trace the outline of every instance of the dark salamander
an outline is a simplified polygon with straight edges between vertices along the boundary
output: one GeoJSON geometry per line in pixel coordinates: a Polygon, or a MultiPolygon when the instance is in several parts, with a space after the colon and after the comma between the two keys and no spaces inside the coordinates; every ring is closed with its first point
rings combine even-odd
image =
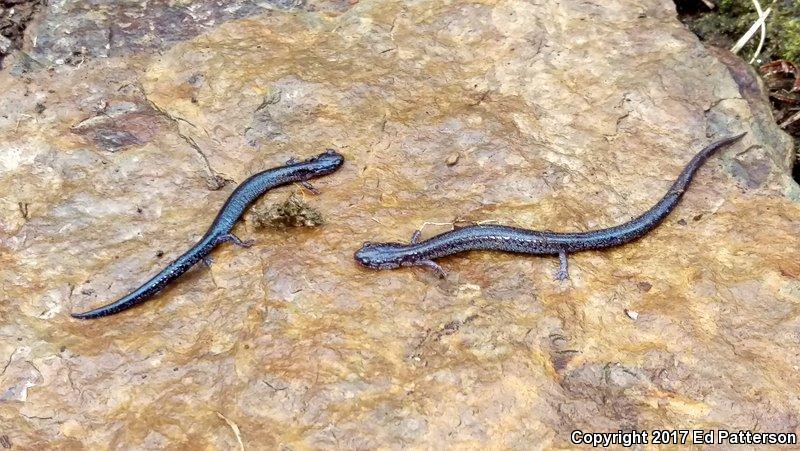
{"type": "Polygon", "coordinates": [[[342,165],[344,160],[342,155],[330,149],[321,154],[301,162],[290,162],[286,165],[261,172],[250,177],[237,187],[227,200],[206,233],[199,242],[156,275],[134,291],[113,303],[82,313],[71,314],[76,318],[85,319],[96,318],[117,313],[145,301],[181,275],[200,260],[205,260],[209,254],[217,245],[229,241],[244,247],[250,246],[253,242],[243,242],[230,232],[247,207],[268,190],[280,186],[296,182],[302,183],[311,189],[307,183],[309,179],[327,175],[337,170],[342,165]]]}
{"type": "Polygon", "coordinates": [[[658,225],[678,203],[694,175],[707,159],[717,151],[741,139],[745,132],[713,143],[701,150],[686,166],[665,196],[644,214],[628,222],[614,227],[586,232],[564,233],[530,230],[514,227],[494,225],[476,225],[456,229],[419,242],[419,230],[412,236],[410,244],[396,243],[366,243],[354,255],[356,262],[362,266],[373,269],[391,269],[410,266],[423,266],[433,270],[441,277],[445,276],[444,270],[432,260],[459,253],[476,250],[491,250],[515,253],[543,255],[559,255],[560,267],[555,276],[559,280],[567,279],[567,254],[582,251],[618,246],[641,237],[658,225]]]}

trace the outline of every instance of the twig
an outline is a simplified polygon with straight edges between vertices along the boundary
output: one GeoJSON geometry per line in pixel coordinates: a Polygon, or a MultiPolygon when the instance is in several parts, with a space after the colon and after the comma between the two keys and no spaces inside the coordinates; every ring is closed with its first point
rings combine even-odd
{"type": "Polygon", "coordinates": [[[766,29],[765,22],[771,11],[771,7],[763,11],[762,11],[761,6],[758,0],[753,0],[754,5],[759,16],[757,20],[752,25],[748,30],[736,43],[731,49],[731,52],[735,54],[739,52],[752,38],[756,32],[759,28],[761,32],[760,42],[750,62],[751,63],[755,60],[760,53],[766,36],[766,29]]]}
{"type": "Polygon", "coordinates": [[[239,428],[234,422],[230,420],[221,413],[220,412],[216,412],[219,418],[223,419],[231,428],[238,442],[240,451],[244,451],[244,448],[239,428]]]}
{"type": "Polygon", "coordinates": [[[784,129],[788,127],[790,125],[800,120],[800,111],[798,111],[780,124],[779,125],[780,127],[784,129]]]}
{"type": "Polygon", "coordinates": [[[762,10],[760,4],[757,0],[753,0],[753,2],[760,19],[763,17],[760,27],[761,31],[759,43],[749,63],[752,64],[760,53],[762,49],[765,40],[766,32],[766,27],[765,22],[767,16],[771,10],[769,7],[768,10],[765,14],[762,10]]]}
{"type": "Polygon", "coordinates": [[[425,229],[425,227],[433,225],[436,226],[453,226],[453,222],[424,222],[421,226],[419,230],[421,231],[425,229]]]}

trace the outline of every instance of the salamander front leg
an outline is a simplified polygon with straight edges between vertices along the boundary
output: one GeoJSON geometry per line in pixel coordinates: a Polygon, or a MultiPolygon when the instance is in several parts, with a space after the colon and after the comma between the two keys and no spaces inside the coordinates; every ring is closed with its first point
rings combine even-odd
{"type": "Polygon", "coordinates": [[[410,244],[412,244],[413,245],[418,243],[419,242],[419,238],[421,234],[421,231],[419,230],[415,230],[412,235],[412,236],[410,240],[410,244]]]}
{"type": "Polygon", "coordinates": [[[254,240],[250,239],[251,240],[244,240],[244,241],[240,239],[232,233],[228,233],[217,238],[216,244],[220,244],[229,241],[241,247],[247,248],[252,246],[254,244],[254,240]]]}
{"type": "Polygon", "coordinates": [[[446,279],[446,273],[442,267],[433,261],[429,260],[421,260],[414,265],[425,267],[433,271],[442,279],[446,279]]]}
{"type": "Polygon", "coordinates": [[[567,253],[564,251],[559,252],[560,267],[556,272],[554,276],[555,280],[561,281],[565,280],[569,278],[568,269],[568,260],[567,253]]]}
{"type": "Polygon", "coordinates": [[[319,190],[316,189],[310,182],[306,181],[302,181],[298,183],[305,188],[310,192],[316,195],[320,194],[319,190]]]}
{"type": "MultiPolygon", "coordinates": [[[[310,182],[306,181],[300,181],[299,184],[305,188],[310,192],[316,195],[320,193],[319,192],[310,182]]],[[[300,160],[294,157],[292,157],[287,160],[286,164],[289,165],[295,164],[300,162],[300,160]]]]}
{"type": "Polygon", "coordinates": [[[211,268],[211,267],[213,263],[213,258],[209,255],[207,255],[201,258],[204,264],[207,268],[211,268]]]}

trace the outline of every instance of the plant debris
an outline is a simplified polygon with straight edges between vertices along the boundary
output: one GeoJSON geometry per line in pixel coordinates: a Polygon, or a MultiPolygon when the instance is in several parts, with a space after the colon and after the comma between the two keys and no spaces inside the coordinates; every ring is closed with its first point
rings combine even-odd
{"type": "Polygon", "coordinates": [[[772,97],[787,103],[797,104],[800,103],[800,97],[786,95],[800,92],[800,73],[794,63],[786,60],[778,60],[773,62],[765,64],[760,67],[760,73],[764,76],[767,81],[772,81],[772,83],[767,83],[769,87],[775,90],[782,90],[787,93],[770,92],[771,97],[772,97]],[[785,83],[788,86],[780,86],[785,83]]]}
{"type": "Polygon", "coordinates": [[[293,192],[288,199],[283,203],[275,204],[259,208],[259,206],[254,207],[251,212],[251,219],[257,228],[269,227],[278,228],[303,227],[315,227],[324,224],[324,220],[321,214],[316,210],[311,207],[300,197],[293,192]]]}
{"type": "MultiPolygon", "coordinates": [[[[712,10],[700,0],[676,0],[675,2],[682,21],[702,40],[714,45],[730,49],[741,36],[745,34],[757,20],[759,16],[751,0],[722,0],[717,3],[717,8],[712,10]]],[[[800,61],[800,3],[795,0],[777,0],[767,6],[772,7],[772,12],[766,22],[766,37],[763,48],[756,62],[761,63],[782,59],[793,61],[800,61]]],[[[759,40],[754,38],[747,43],[739,54],[746,60],[755,53],[759,40]]]]}
{"type": "Polygon", "coordinates": [[[240,429],[236,423],[226,417],[226,416],[219,412],[216,412],[217,416],[226,422],[233,432],[236,439],[238,443],[240,451],[244,451],[244,446],[242,441],[240,429]]]}
{"type": "MultiPolygon", "coordinates": [[[[793,0],[776,0],[768,5],[772,12],[765,22],[766,32],[763,48],[758,55],[755,62],[760,65],[760,71],[771,99],[775,118],[780,127],[795,138],[796,161],[792,177],[800,183],[800,81],[797,64],[800,63],[800,2],[793,0]]],[[[751,0],[720,0],[713,9],[700,0],[675,0],[680,19],[702,40],[711,45],[729,48],[745,33],[749,30],[758,19],[759,15],[751,0]]],[[[755,53],[760,41],[754,38],[745,45],[739,55],[746,60],[755,53]]]]}
{"type": "MultiPolygon", "coordinates": [[[[800,72],[793,62],[785,60],[779,60],[760,66],[760,72],[764,78],[766,88],[772,101],[773,108],[776,119],[780,127],[785,130],[796,138],[800,138],[800,72]]],[[[800,139],[796,144],[798,156],[800,162],[800,139]]],[[[796,179],[798,170],[796,165],[795,174],[796,179]]]]}

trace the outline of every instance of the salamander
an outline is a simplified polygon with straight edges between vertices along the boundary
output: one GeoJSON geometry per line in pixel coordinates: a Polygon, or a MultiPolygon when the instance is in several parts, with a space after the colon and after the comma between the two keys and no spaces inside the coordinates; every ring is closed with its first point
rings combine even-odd
{"type": "Polygon", "coordinates": [[[303,161],[291,161],[283,166],[273,168],[253,175],[240,184],[229,197],[204,235],[195,245],[138,288],[114,302],[83,313],[72,313],[73,317],[81,319],[97,318],[121,312],[147,300],[184,273],[196,263],[202,260],[206,261],[211,251],[220,244],[229,241],[244,247],[252,246],[252,241],[242,241],[231,232],[235,224],[249,206],[268,190],[284,185],[299,182],[313,191],[313,187],[308,184],[308,180],[330,174],[342,166],[344,159],[342,155],[331,149],[323,153],[303,161]]]}
{"type": "Polygon", "coordinates": [[[474,225],[455,229],[419,242],[420,230],[415,231],[409,244],[393,242],[383,243],[365,243],[354,255],[356,262],[363,267],[380,270],[412,266],[421,266],[433,270],[442,278],[447,274],[434,260],[450,255],[477,250],[489,250],[523,254],[559,255],[560,266],[554,277],[559,281],[568,278],[568,268],[567,255],[571,253],[618,246],[640,238],[661,223],[679,202],[696,172],[710,156],[719,150],[740,140],[746,133],[737,135],[725,138],[710,144],[701,150],[690,160],[664,197],[643,214],[618,226],[593,231],[563,233],[547,231],[538,231],[515,227],[498,225],[474,225]]]}

